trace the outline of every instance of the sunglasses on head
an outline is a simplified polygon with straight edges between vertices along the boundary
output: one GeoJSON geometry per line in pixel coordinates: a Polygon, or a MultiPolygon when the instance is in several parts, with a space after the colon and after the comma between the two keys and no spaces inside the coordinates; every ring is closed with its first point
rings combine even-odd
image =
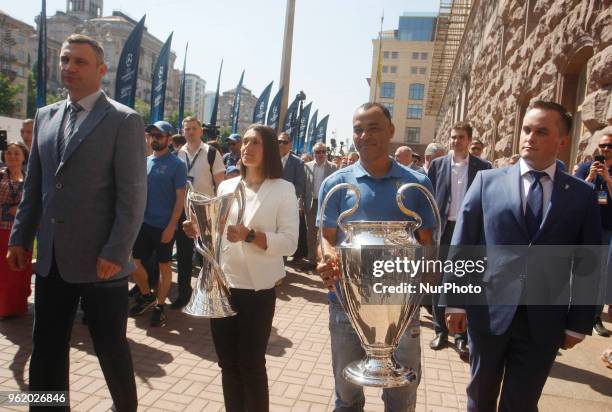
{"type": "Polygon", "coordinates": [[[612,143],[607,143],[609,144],[600,144],[597,146],[601,149],[612,149],[612,143]]]}

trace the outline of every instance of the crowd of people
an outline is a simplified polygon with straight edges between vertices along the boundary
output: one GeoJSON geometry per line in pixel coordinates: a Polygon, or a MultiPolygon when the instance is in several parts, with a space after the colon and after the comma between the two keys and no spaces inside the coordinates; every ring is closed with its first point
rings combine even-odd
{"type": "MultiPolygon", "coordinates": [[[[340,273],[335,248],[346,237],[336,224],[339,214],[355,205],[355,197],[348,194],[332,198],[323,217],[320,212],[322,200],[336,184],[350,183],[361,189],[361,207],[349,220],[399,221],[408,219],[395,204],[396,189],[405,183],[419,183],[433,193],[442,219],[441,239],[434,239],[435,215],[421,194],[408,193],[403,201],[424,220],[417,232],[419,244],[426,246],[440,242],[443,259],[452,245],[597,245],[609,245],[612,237],[612,127],[598,132],[598,155],[575,169],[575,176],[565,173],[556,158],[560,149],[567,145],[573,121],[560,104],[536,100],[527,111],[522,123],[519,158],[512,167],[495,168],[481,157],[485,145],[474,138],[471,124],[462,121],[451,127],[449,151],[442,143],[429,143],[422,157],[406,145],[389,154],[395,130],[389,110],[378,102],[359,105],[352,120],[354,152],[333,157],[324,142],[317,142],[309,155],[291,153],[292,135],[257,124],[227,138],[228,153],[222,154],[216,141],[207,141],[199,118],[185,117],[180,134],[165,120],[145,126],[138,113],[110,99],[99,88],[106,69],[102,47],[86,35],[70,35],[61,46],[60,70],[69,98],[39,109],[35,120],[22,123],[23,143],[11,143],[1,157],[6,167],[0,169],[0,246],[7,257],[0,262],[0,317],[25,314],[32,270],[35,274],[33,349],[30,365],[30,391],[68,391],[70,332],[80,302],[116,411],[134,411],[137,407],[136,385],[126,331],[128,317],[151,312],[150,325],[155,328],[166,324],[166,305],[172,280],[171,260],[177,259],[178,287],[170,308],[182,309],[191,299],[196,225],[185,212],[184,201],[187,187],[211,198],[233,192],[240,183],[245,189],[244,219],[238,223],[238,205],[231,210],[219,264],[228,279],[231,305],[239,314],[211,320],[211,331],[221,370],[225,406],[228,411],[268,411],[269,400],[265,356],[275,311],[276,288],[285,276],[285,263],[318,273],[328,291],[335,410],[362,410],[366,402],[363,388],[345,381],[341,372],[350,363],[363,357],[363,348],[335,292],[340,273]],[[37,258],[34,270],[31,261],[34,238],[37,242],[37,258]],[[128,291],[129,276],[137,284],[128,291]],[[322,231],[323,244],[318,244],[318,230],[322,231]]],[[[593,331],[604,337],[611,333],[602,324],[603,305],[530,306],[523,303],[523,273],[492,291],[513,296],[513,304],[481,306],[449,304],[442,293],[424,304],[432,314],[436,336],[429,345],[434,351],[447,346],[450,335],[458,355],[470,362],[471,379],[467,387],[469,411],[518,410],[534,411],[558,350],[572,348],[593,331]]],[[[417,315],[402,336],[394,356],[401,363],[413,367],[420,378],[421,363],[420,324],[417,315]]],[[[414,411],[419,379],[409,386],[382,390],[386,411],[414,411]]],[[[611,318],[612,288],[597,291],[611,318]]],[[[612,368],[610,350],[602,358],[612,368]]]]}

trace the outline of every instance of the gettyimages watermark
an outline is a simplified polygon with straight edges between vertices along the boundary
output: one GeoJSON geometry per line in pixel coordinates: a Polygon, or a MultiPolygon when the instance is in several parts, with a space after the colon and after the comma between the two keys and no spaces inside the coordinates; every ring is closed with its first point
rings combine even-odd
{"type": "Polygon", "coordinates": [[[351,263],[343,270],[350,275],[358,273],[359,281],[351,285],[351,293],[360,293],[363,304],[401,304],[409,294],[442,294],[444,303],[449,306],[478,305],[598,305],[612,297],[612,275],[608,271],[609,247],[599,245],[550,245],[538,246],[491,245],[485,246],[454,246],[443,248],[423,248],[412,258],[394,256],[394,246],[386,247],[378,253],[355,251],[351,258],[351,263]]]}

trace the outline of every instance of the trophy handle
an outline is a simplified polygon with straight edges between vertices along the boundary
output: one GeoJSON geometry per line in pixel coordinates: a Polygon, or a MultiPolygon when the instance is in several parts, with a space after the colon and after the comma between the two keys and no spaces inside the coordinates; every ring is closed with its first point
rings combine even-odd
{"type": "Polygon", "coordinates": [[[403,213],[415,219],[417,223],[417,230],[422,224],[422,219],[420,215],[404,206],[403,199],[403,195],[406,190],[412,188],[416,188],[424,194],[428,201],[430,206],[433,211],[436,222],[436,229],[434,232],[434,244],[439,245],[441,234],[441,220],[439,210],[432,194],[425,186],[415,183],[408,183],[401,186],[397,191],[396,200],[398,206],[403,213]]]}
{"type": "Polygon", "coordinates": [[[239,208],[237,221],[237,225],[241,224],[243,221],[246,203],[246,197],[245,193],[244,182],[240,180],[235,190],[236,199],[238,200],[239,204],[239,208]],[[236,196],[236,192],[238,193],[236,196]]]}
{"type": "Polygon", "coordinates": [[[342,222],[342,220],[354,214],[358,209],[360,204],[361,194],[357,186],[349,183],[340,183],[332,188],[327,194],[324,199],[321,206],[320,215],[319,242],[320,244],[321,256],[325,257],[325,252],[323,244],[323,233],[325,213],[329,199],[336,192],[343,189],[351,190],[355,193],[356,199],[355,203],[352,208],[342,212],[338,217],[337,222],[340,229],[346,233],[347,232],[346,227],[342,222]]]}

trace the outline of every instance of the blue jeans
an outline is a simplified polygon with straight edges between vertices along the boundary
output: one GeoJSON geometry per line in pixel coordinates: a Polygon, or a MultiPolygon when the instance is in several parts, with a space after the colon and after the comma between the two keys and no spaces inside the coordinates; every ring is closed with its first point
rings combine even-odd
{"type": "MultiPolygon", "coordinates": [[[[342,375],[342,371],[350,363],[365,356],[358,337],[341,305],[330,301],[329,306],[329,327],[331,339],[332,364],[335,381],[335,402],[334,411],[342,412],[363,411],[365,399],[363,387],[347,382],[342,375]]],[[[421,357],[419,320],[417,315],[400,340],[399,346],[395,352],[396,359],[404,366],[412,367],[417,375],[417,380],[412,384],[398,388],[383,389],[382,399],[384,403],[386,412],[402,412],[415,410],[417,390],[421,375],[421,357]]]]}

